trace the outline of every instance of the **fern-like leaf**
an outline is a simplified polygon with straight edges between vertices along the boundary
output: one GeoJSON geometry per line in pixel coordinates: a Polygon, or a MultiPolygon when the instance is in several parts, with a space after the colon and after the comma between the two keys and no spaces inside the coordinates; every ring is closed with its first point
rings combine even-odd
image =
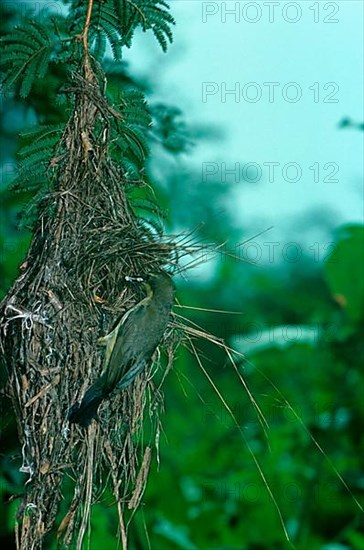
{"type": "Polygon", "coordinates": [[[3,52],[0,62],[5,69],[2,81],[5,92],[17,84],[19,85],[19,92],[21,97],[26,97],[29,93],[36,80],[44,78],[51,58],[54,46],[54,42],[52,43],[49,32],[47,28],[33,21],[28,21],[26,25],[19,27],[15,27],[14,32],[2,38],[3,52]]]}
{"type": "Polygon", "coordinates": [[[62,124],[39,127],[26,131],[21,134],[21,140],[23,144],[18,153],[18,166],[17,175],[12,183],[12,189],[17,190],[25,191],[29,190],[37,192],[47,188],[48,184],[47,170],[51,159],[54,153],[55,147],[58,143],[64,128],[62,124]]]}
{"type": "MultiPolygon", "coordinates": [[[[168,4],[162,0],[105,0],[98,4],[98,8],[93,11],[91,21],[91,28],[97,29],[97,32],[103,32],[106,36],[109,43],[115,60],[120,62],[122,55],[122,46],[130,47],[133,36],[137,28],[141,27],[143,31],[151,30],[155,35],[163,50],[166,51],[169,43],[172,42],[172,35],[171,26],[175,24],[174,19],[170,13],[168,4]]],[[[77,9],[73,16],[74,17],[76,12],[76,28],[81,30],[84,19],[84,12],[79,11],[79,2],[77,2],[77,9]]],[[[98,52],[97,45],[97,33],[95,33],[92,44],[96,56],[98,52]]],[[[101,60],[105,52],[100,51],[101,57],[97,58],[101,60]]]]}

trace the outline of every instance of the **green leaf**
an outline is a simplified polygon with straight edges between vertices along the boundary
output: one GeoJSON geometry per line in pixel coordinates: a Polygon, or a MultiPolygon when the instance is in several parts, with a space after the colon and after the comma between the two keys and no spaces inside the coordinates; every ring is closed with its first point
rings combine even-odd
{"type": "Polygon", "coordinates": [[[356,321],[362,318],[364,302],[364,255],[363,251],[364,235],[364,227],[361,225],[347,225],[339,229],[339,235],[334,249],[332,253],[328,258],[325,265],[325,275],[326,281],[336,302],[344,309],[352,320],[356,321]]]}
{"type": "Polygon", "coordinates": [[[5,90],[9,89],[16,84],[20,84],[19,95],[24,98],[28,96],[34,83],[38,80],[42,80],[46,73],[55,44],[51,42],[49,29],[44,28],[39,24],[33,21],[28,21],[26,25],[13,28],[13,32],[8,34],[2,38],[3,50],[4,55],[1,60],[1,64],[5,69],[2,80],[5,90]]]}

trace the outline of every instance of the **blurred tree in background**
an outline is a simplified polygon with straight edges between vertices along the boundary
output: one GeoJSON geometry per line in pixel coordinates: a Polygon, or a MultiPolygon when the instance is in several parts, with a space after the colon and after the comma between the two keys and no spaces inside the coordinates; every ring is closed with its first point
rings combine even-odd
{"type": "MultiPolygon", "coordinates": [[[[364,547],[363,514],[356,500],[362,502],[364,485],[362,428],[363,416],[363,347],[362,343],[364,292],[363,226],[353,225],[338,228],[333,238],[334,245],[295,261],[283,261],[257,266],[244,262],[244,242],[253,236],[248,229],[237,229],[228,215],[219,213],[222,201],[229,202],[227,184],[201,184],[201,176],[188,168],[188,152],[196,142],[211,138],[208,128],[187,128],[177,105],[162,105],[153,103],[153,80],[139,83],[124,63],[109,62],[107,73],[111,93],[122,85],[135,87],[148,94],[154,123],[148,138],[153,153],[149,176],[171,233],[196,228],[195,237],[218,243],[229,241],[219,255],[179,282],[179,303],[198,309],[175,309],[193,322],[225,340],[236,352],[233,357],[269,425],[264,433],[254,406],[222,350],[205,342],[198,344],[200,359],[232,411],[235,422],[194,358],[183,349],[165,385],[166,412],[159,444],[159,464],[154,464],[143,503],[130,534],[130,548],[243,550],[285,548],[285,537],[273,502],[245,442],[259,462],[279,508],[294,547],[304,550],[359,550],[364,547]],[[207,310],[242,312],[237,314],[215,313],[207,310]],[[164,173],[163,186],[156,176],[164,173]]],[[[27,227],[18,228],[18,215],[34,198],[34,189],[13,191],[15,156],[20,143],[18,135],[33,123],[56,124],[66,120],[62,101],[55,103],[55,85],[62,77],[62,67],[53,64],[42,82],[36,83],[27,100],[3,95],[0,118],[3,141],[1,149],[1,291],[3,296],[17,275],[31,238],[27,227]]],[[[8,400],[4,396],[2,406],[0,490],[3,496],[0,512],[0,539],[4,547],[12,548],[14,515],[26,476],[19,472],[21,453],[8,400]]],[[[91,549],[115,549],[115,520],[110,511],[114,497],[106,493],[93,511],[91,549]]],[[[20,15],[16,4],[2,6],[1,32],[7,32],[20,15]]],[[[260,248],[270,237],[252,237],[260,248]]]]}

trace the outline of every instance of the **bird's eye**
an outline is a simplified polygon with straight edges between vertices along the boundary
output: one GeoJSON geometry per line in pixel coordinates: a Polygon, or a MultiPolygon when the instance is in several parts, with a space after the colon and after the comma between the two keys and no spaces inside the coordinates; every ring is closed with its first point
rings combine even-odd
{"type": "Polygon", "coordinates": [[[128,282],[145,282],[145,279],[143,277],[139,276],[125,276],[125,281],[128,282]]]}

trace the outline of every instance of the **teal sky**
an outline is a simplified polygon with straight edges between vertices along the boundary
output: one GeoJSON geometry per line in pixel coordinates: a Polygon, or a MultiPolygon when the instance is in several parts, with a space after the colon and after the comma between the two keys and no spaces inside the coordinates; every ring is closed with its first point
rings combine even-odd
{"type": "MultiPolygon", "coordinates": [[[[215,179],[223,180],[225,169],[239,169],[227,202],[232,206],[237,224],[250,228],[253,233],[273,224],[275,237],[315,240],[329,234],[331,229],[345,222],[363,221],[363,134],[355,129],[338,129],[338,123],[346,116],[357,122],[363,122],[363,5],[361,1],[317,2],[205,2],[193,0],[171,1],[172,11],[177,21],[175,40],[167,55],[160,53],[152,38],[140,37],[132,56],[127,58],[134,70],[142,75],[153,76],[160,100],[180,106],[189,122],[219,126],[224,134],[224,140],[200,143],[187,162],[195,165],[197,169],[215,171],[215,179]],[[223,88],[240,92],[239,99],[231,94],[224,96],[223,88]],[[224,20],[223,4],[228,9],[235,11],[224,20]],[[215,92],[203,97],[203,89],[215,92]],[[262,95],[258,101],[252,101],[257,93],[262,95]],[[249,181],[245,181],[240,172],[244,172],[249,181]],[[251,22],[260,15],[260,21],[251,22]]],[[[211,176],[207,175],[203,184],[207,185],[211,176]]]]}

